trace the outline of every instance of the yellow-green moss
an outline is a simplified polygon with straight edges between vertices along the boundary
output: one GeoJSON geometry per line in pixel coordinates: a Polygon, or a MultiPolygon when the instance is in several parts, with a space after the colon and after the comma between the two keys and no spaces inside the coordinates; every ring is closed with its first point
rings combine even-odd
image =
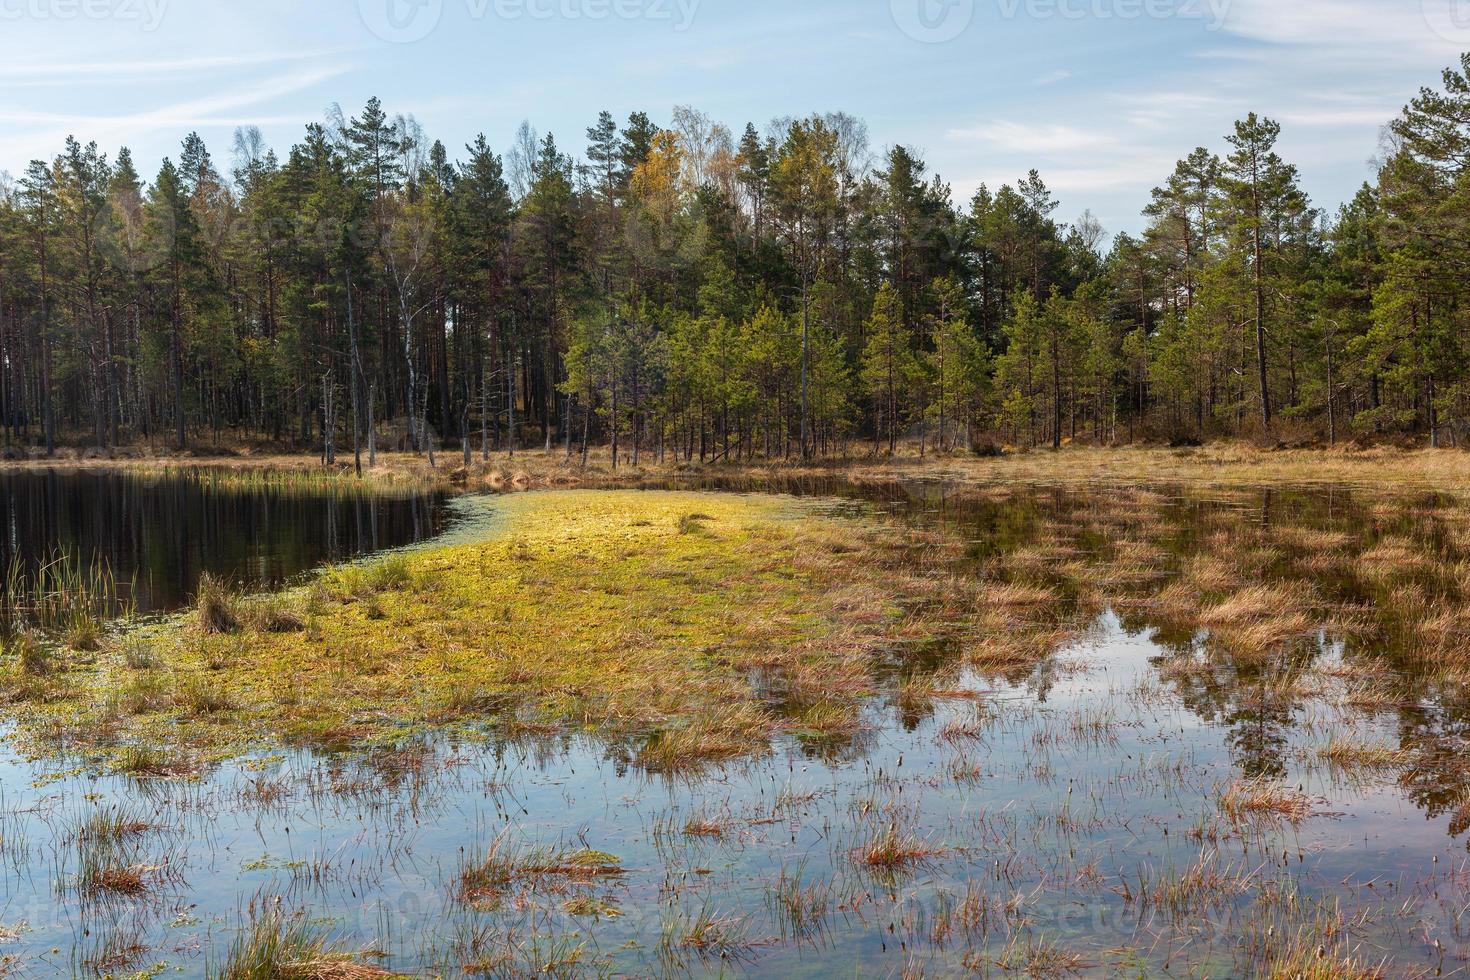
{"type": "Polygon", "coordinates": [[[939,583],[907,573],[878,528],[821,514],[815,507],[775,498],[619,491],[546,493],[471,502],[482,518],[451,543],[324,572],[313,584],[271,599],[277,631],[247,615],[234,635],[201,629],[194,613],[141,629],[87,666],[68,669],[55,697],[18,703],[21,736],[44,748],[82,746],[115,760],[127,745],[167,743],[209,759],[286,741],[349,746],[394,739],[423,727],[495,728],[504,732],[578,728],[627,737],[647,767],[664,770],[757,752],[777,730],[819,727],[813,719],[851,719],[847,706],[871,692],[866,660],[875,647],[930,628],[909,610],[939,583]],[[130,668],[140,644],[151,648],[146,671],[130,668]]]}

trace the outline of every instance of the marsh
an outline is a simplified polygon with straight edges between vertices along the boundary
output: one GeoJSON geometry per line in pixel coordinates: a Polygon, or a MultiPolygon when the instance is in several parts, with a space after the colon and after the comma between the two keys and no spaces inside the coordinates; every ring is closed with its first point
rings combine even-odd
{"type": "Polygon", "coordinates": [[[222,584],[207,606],[109,627],[94,651],[28,630],[40,668],[9,660],[2,845],[9,964],[16,974],[253,976],[800,975],[1196,975],[1341,976],[1464,975],[1470,950],[1470,706],[1465,603],[1470,574],[1470,509],[1447,492],[1374,493],[1348,488],[841,480],[741,485],[742,493],[692,489],[580,490],[454,499],[438,539],[318,570],[281,588],[222,584]]]}

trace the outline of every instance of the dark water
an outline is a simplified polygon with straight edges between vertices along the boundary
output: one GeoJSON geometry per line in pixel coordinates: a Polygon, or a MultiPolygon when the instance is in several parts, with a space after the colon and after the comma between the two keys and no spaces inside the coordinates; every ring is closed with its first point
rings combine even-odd
{"type": "Polygon", "coordinates": [[[60,556],[85,564],[105,563],[141,613],[167,611],[186,605],[203,572],[219,576],[246,590],[276,585],[326,562],[419,542],[438,534],[445,525],[446,501],[438,495],[399,490],[387,492],[292,477],[249,477],[227,471],[206,470],[160,476],[125,473],[40,470],[0,472],[0,569],[19,559],[27,573],[60,556]]]}

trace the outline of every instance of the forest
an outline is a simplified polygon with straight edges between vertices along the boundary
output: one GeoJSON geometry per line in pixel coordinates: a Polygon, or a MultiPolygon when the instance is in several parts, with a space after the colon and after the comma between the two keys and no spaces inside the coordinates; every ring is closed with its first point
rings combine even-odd
{"type": "Polygon", "coordinates": [[[162,451],[251,441],[368,461],[384,449],[481,454],[536,447],[577,455],[608,446],[615,464],[670,457],[699,461],[972,449],[1238,438],[1309,445],[1388,438],[1449,447],[1470,439],[1470,279],[1470,54],[1435,87],[1422,89],[1385,131],[1375,178],[1333,214],[1313,205],[1296,168],[1278,153],[1279,124],[1249,113],[1213,148],[1196,148],[1156,181],[1141,234],[1109,237],[1089,212],[1070,225],[1038,172],[962,201],[908,147],[872,148],[863,122],[846,114],[821,114],[732,129],[684,106],[666,122],[601,113],[578,151],[525,123],[503,155],[483,136],[456,153],[374,99],[354,115],[334,108],[281,158],[254,128],[237,131],[227,164],[192,133],[148,180],[126,147],[113,154],[77,139],[0,186],[0,402],[6,454],[143,445],[162,451]]]}

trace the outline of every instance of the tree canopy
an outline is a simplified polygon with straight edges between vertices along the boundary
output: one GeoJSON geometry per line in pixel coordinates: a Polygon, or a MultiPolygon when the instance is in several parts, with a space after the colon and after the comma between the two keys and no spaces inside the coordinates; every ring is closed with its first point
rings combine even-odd
{"type": "Polygon", "coordinates": [[[931,452],[996,440],[1026,445],[1241,436],[1311,439],[1406,436],[1459,445],[1470,433],[1470,346],[1466,333],[1470,212],[1470,54],[1398,117],[1376,179],[1331,216],[1313,206],[1294,167],[1278,154],[1279,124],[1250,113],[1214,149],[1193,148],[1152,192],[1142,233],[1108,240],[1092,216],[1058,223],[1059,204],[1037,171],[960,203],[910,146],[874,152],[861,121],[833,113],[732,130],[685,106],[660,125],[647,114],[598,115],[579,154],[524,124],[504,157],[482,135],[456,154],[374,99],[354,116],[336,110],[279,157],[253,129],[237,132],[227,174],[194,133],[145,181],[131,153],[68,139],[57,155],[0,184],[0,415],[7,450],[51,450],[60,444],[186,446],[232,438],[371,455],[384,446],[432,453],[454,444],[466,457],[539,445],[575,454],[601,443],[634,464],[650,453],[714,460],[853,451],[892,453],[904,441],[931,452]]]}

